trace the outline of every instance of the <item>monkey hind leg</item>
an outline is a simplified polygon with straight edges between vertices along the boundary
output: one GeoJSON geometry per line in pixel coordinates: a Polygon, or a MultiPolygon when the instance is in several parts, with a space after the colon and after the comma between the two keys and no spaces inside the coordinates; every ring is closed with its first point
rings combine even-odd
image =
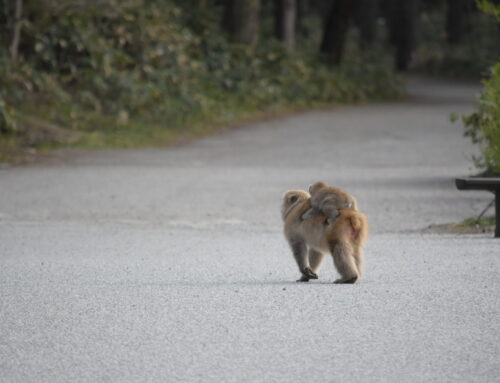
{"type": "Polygon", "coordinates": [[[292,251],[293,254],[298,266],[301,273],[301,277],[297,282],[306,282],[310,279],[319,279],[316,273],[312,271],[310,266],[309,261],[306,244],[303,239],[299,238],[291,238],[289,240],[292,251]]]}
{"type": "Polygon", "coordinates": [[[308,210],[302,215],[302,220],[308,219],[313,217],[319,214],[319,210],[313,207],[308,210]]]}
{"type": "Polygon", "coordinates": [[[359,277],[361,277],[363,275],[364,271],[364,257],[362,249],[358,249],[355,249],[354,253],[355,261],[358,272],[359,277]]]}
{"type": "Polygon", "coordinates": [[[301,276],[296,282],[307,282],[311,279],[318,279],[318,275],[314,272],[308,267],[302,271],[302,275],[301,276]]]}
{"type": "Polygon", "coordinates": [[[309,262],[311,270],[315,273],[319,273],[318,272],[321,266],[325,256],[325,254],[317,251],[311,248],[310,250],[309,248],[309,262]]]}
{"type": "Polygon", "coordinates": [[[323,260],[324,254],[320,253],[313,249],[309,249],[308,254],[309,261],[310,267],[305,267],[302,271],[302,276],[296,282],[307,282],[311,279],[318,279],[317,273],[320,267],[323,260]]]}
{"type": "Polygon", "coordinates": [[[318,279],[318,275],[313,271],[312,271],[310,267],[306,267],[302,272],[302,276],[301,279],[303,278],[314,279],[318,279]]]}
{"type": "Polygon", "coordinates": [[[335,284],[353,284],[357,281],[358,277],[356,276],[349,279],[339,278],[334,281],[335,284]]]}
{"type": "Polygon", "coordinates": [[[356,265],[353,248],[349,245],[344,243],[336,242],[331,245],[331,251],[335,266],[337,270],[341,277],[337,279],[334,283],[343,284],[350,284],[355,283],[360,275],[356,265]]]}

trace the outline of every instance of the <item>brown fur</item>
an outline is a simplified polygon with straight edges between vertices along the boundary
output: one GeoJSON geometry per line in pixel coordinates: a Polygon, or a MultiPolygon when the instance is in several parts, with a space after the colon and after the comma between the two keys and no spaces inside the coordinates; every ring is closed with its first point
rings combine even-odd
{"type": "Polygon", "coordinates": [[[330,186],[323,182],[319,181],[310,186],[309,190],[311,197],[311,208],[304,213],[302,217],[304,220],[320,214],[327,216],[330,222],[332,222],[339,217],[339,209],[350,209],[357,210],[357,203],[354,197],[348,193],[338,188],[330,186]]]}
{"type": "Polygon", "coordinates": [[[289,243],[302,275],[299,281],[307,281],[311,279],[316,279],[323,260],[326,253],[330,252],[333,258],[335,267],[341,276],[335,283],[353,283],[362,276],[364,259],[363,248],[368,232],[368,224],[365,215],[355,210],[347,209],[340,209],[338,218],[330,224],[326,215],[317,215],[305,220],[302,219],[303,214],[311,208],[311,199],[309,193],[301,190],[292,190],[285,193],[283,199],[281,212],[284,223],[284,233],[289,243]]]}

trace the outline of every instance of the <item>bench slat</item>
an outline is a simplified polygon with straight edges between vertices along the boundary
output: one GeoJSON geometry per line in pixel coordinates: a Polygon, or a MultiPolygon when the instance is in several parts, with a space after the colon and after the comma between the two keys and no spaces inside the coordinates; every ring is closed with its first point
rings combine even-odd
{"type": "Polygon", "coordinates": [[[455,181],[457,189],[462,190],[484,190],[493,191],[500,190],[500,177],[482,178],[484,177],[471,177],[469,178],[457,178],[455,181]]]}

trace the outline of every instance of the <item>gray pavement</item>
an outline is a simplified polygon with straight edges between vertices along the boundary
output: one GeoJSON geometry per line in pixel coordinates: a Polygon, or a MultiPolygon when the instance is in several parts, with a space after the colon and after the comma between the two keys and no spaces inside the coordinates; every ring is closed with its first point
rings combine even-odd
{"type": "Polygon", "coordinates": [[[476,150],[462,135],[462,126],[448,122],[449,113],[471,111],[478,86],[421,80],[408,80],[409,99],[397,102],[311,112],[231,130],[177,148],[59,153],[37,165],[0,170],[0,382],[271,382],[497,382],[500,378],[500,241],[485,235],[434,234],[424,230],[430,224],[454,222],[476,215],[492,200],[488,193],[455,191],[452,178],[473,173],[469,158],[476,150]],[[335,273],[331,260],[326,260],[318,282],[295,284],[298,272],[280,229],[279,206],[282,193],[289,188],[304,188],[319,178],[354,193],[371,223],[371,234],[366,249],[366,277],[354,286],[332,285],[335,273]]]}

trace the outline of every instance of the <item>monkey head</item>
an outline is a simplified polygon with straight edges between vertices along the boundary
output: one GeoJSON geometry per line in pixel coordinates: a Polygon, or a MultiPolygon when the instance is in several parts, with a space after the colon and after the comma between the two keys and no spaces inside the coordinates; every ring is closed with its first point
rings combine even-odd
{"type": "Polygon", "coordinates": [[[319,181],[314,183],[309,186],[309,193],[312,195],[316,194],[318,191],[328,186],[328,185],[321,181],[319,181]]]}
{"type": "Polygon", "coordinates": [[[283,220],[284,220],[292,208],[301,202],[306,200],[311,197],[306,191],[300,190],[292,190],[285,192],[282,199],[281,214],[283,220]]]}

